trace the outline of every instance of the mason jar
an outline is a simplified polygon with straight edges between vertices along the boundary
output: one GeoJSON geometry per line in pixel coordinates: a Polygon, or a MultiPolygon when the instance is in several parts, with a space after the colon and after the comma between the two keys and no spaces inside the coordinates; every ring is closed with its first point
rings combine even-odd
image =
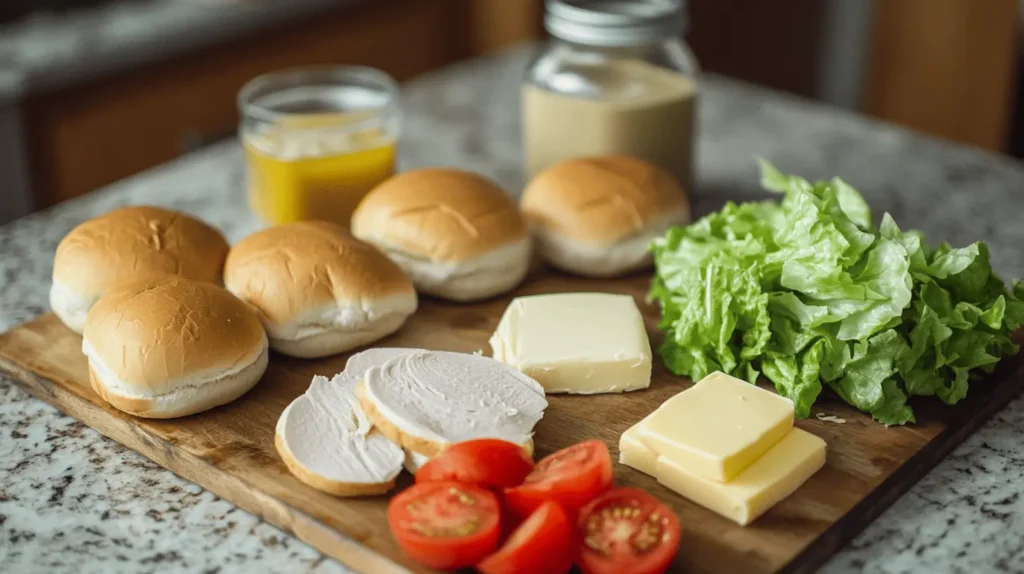
{"type": "Polygon", "coordinates": [[[679,0],[547,0],[544,24],[551,38],[531,59],[522,86],[522,116],[525,168],[528,179],[554,163],[574,157],[613,154],[627,155],[649,160],[671,172],[688,192],[692,188],[696,109],[699,86],[698,64],[682,37],[687,27],[685,3],[679,0]]]}
{"type": "Polygon", "coordinates": [[[258,77],[246,84],[239,93],[240,135],[246,153],[250,205],[257,215],[269,225],[310,219],[327,220],[349,227],[352,211],[371,189],[394,173],[400,125],[398,84],[386,73],[371,68],[344,66],[285,70],[258,77]]]}

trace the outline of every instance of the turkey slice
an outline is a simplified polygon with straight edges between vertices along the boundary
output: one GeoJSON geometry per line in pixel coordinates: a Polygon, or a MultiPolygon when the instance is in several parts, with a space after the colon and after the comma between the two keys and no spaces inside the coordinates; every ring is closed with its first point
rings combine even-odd
{"type": "Polygon", "coordinates": [[[542,417],[547,404],[543,388],[535,380],[500,362],[488,357],[450,352],[430,351],[417,351],[392,358],[382,366],[368,368],[359,395],[363,410],[381,432],[406,449],[428,456],[436,456],[450,444],[478,438],[496,438],[524,445],[531,439],[534,426],[542,417]]]}
{"type": "Polygon", "coordinates": [[[404,462],[404,468],[410,473],[415,475],[418,470],[430,460],[429,456],[418,453],[411,450],[406,450],[406,454],[404,462]]]}
{"type": "Polygon", "coordinates": [[[369,367],[382,365],[391,359],[415,350],[382,348],[368,350],[350,357],[344,371],[330,380],[322,376],[315,376],[307,392],[296,399],[282,413],[276,429],[275,446],[290,472],[303,482],[319,490],[338,496],[358,496],[380,494],[392,488],[405,460],[404,450],[374,428],[360,407],[354,390],[369,367]]]}

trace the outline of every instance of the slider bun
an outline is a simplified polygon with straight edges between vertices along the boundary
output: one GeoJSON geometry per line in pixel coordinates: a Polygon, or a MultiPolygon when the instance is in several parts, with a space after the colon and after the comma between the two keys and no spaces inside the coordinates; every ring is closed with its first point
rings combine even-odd
{"type": "Polygon", "coordinates": [[[122,283],[171,274],[218,284],[228,245],[221,233],[209,225],[182,213],[155,207],[137,206],[117,209],[81,224],[66,235],[57,247],[54,264],[50,301],[53,311],[73,331],[81,333],[86,315],[91,307],[100,297],[122,283]]]}
{"type": "Polygon", "coordinates": [[[528,270],[530,258],[530,240],[526,225],[515,205],[497,185],[482,176],[454,169],[431,168],[406,172],[383,182],[366,196],[353,214],[352,229],[355,236],[376,245],[407,272],[420,292],[457,301],[479,300],[508,291],[520,283],[528,270]]]}
{"type": "Polygon", "coordinates": [[[90,380],[95,391],[114,407],[137,416],[151,418],[171,418],[200,412],[236,399],[257,383],[266,369],[268,356],[266,336],[255,314],[243,303],[226,291],[212,284],[171,276],[166,276],[126,284],[116,288],[99,300],[91,309],[85,321],[82,348],[88,359],[90,380]]]}
{"type": "Polygon", "coordinates": [[[652,260],[648,247],[651,241],[671,227],[689,223],[690,211],[686,193],[669,172],[647,161],[625,156],[602,156],[567,160],[542,171],[529,183],[521,199],[520,205],[534,235],[541,255],[556,268],[585,276],[602,277],[618,275],[651,265],[652,260]]]}
{"type": "Polygon", "coordinates": [[[397,331],[417,307],[417,296],[412,283],[396,265],[372,246],[355,239],[343,227],[325,222],[299,222],[265,229],[244,239],[231,250],[225,265],[224,281],[227,289],[254,308],[267,331],[272,348],[286,355],[304,358],[320,357],[340,353],[370,343],[397,331]]]}

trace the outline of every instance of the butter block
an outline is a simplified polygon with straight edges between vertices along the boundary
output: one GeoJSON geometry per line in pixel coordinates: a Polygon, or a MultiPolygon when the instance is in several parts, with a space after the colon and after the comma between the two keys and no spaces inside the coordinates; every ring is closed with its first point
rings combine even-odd
{"type": "Polygon", "coordinates": [[[669,458],[689,473],[722,482],[730,481],[777,443],[793,428],[794,408],[790,400],[726,374],[716,372],[709,375],[692,387],[672,397],[646,418],[637,433],[640,440],[657,455],[669,458]]]}
{"type": "Polygon", "coordinates": [[[655,475],[660,483],[699,504],[742,525],[747,525],[776,504],[797,490],[801,485],[824,465],[826,457],[826,444],[821,438],[795,427],[780,441],[730,482],[722,483],[689,472],[684,465],[666,456],[658,457],[655,475]]]}
{"type": "Polygon", "coordinates": [[[510,303],[490,340],[493,357],[519,370],[539,382],[547,393],[565,393],[588,394],[618,392],[647,388],[651,379],[652,355],[644,322],[632,296],[600,293],[566,293],[518,297],[510,303]]]}

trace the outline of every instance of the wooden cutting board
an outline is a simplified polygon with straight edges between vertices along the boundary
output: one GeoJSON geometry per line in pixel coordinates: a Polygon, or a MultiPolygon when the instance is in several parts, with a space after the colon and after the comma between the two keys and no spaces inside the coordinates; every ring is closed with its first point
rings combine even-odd
{"type": "MultiPolygon", "coordinates": [[[[0,368],[22,383],[29,392],[165,467],[291,533],[362,573],[426,571],[405,557],[391,537],[385,517],[387,498],[339,499],[318,492],[293,479],[275,452],[273,438],[277,417],[294,398],[305,391],[313,374],[333,375],[343,368],[347,355],[318,360],[296,360],[273,354],[266,376],[253,390],[232,404],[186,418],[164,421],[138,419],[108,407],[90,388],[80,337],[68,330],[51,314],[0,335],[0,368]]],[[[827,465],[792,496],[745,529],[699,507],[631,468],[615,464],[616,483],[645,489],[677,510],[684,529],[682,543],[672,571],[695,573],[811,572],[887,507],[1019,390],[1024,382],[1024,357],[1007,358],[989,380],[972,385],[968,398],[952,408],[924,400],[914,403],[920,423],[911,426],[886,428],[832,396],[824,396],[809,418],[796,425],[823,438],[828,444],[827,465]],[[844,423],[816,418],[826,415],[840,418],[844,423]]],[[[656,364],[650,389],[621,395],[549,396],[550,406],[536,429],[537,457],[585,439],[601,438],[617,459],[619,434],[691,383],[656,364]]],[[[467,352],[488,349],[487,341],[510,297],[474,304],[453,304],[427,299],[399,334],[380,342],[384,345],[467,352]]],[[[534,275],[517,294],[574,291],[606,291],[632,294],[642,304],[648,281],[645,276],[612,281],[590,281],[558,275],[534,275]]],[[[660,344],[656,308],[642,305],[653,345],[660,344]]],[[[410,483],[404,474],[399,489],[410,483]]]]}

